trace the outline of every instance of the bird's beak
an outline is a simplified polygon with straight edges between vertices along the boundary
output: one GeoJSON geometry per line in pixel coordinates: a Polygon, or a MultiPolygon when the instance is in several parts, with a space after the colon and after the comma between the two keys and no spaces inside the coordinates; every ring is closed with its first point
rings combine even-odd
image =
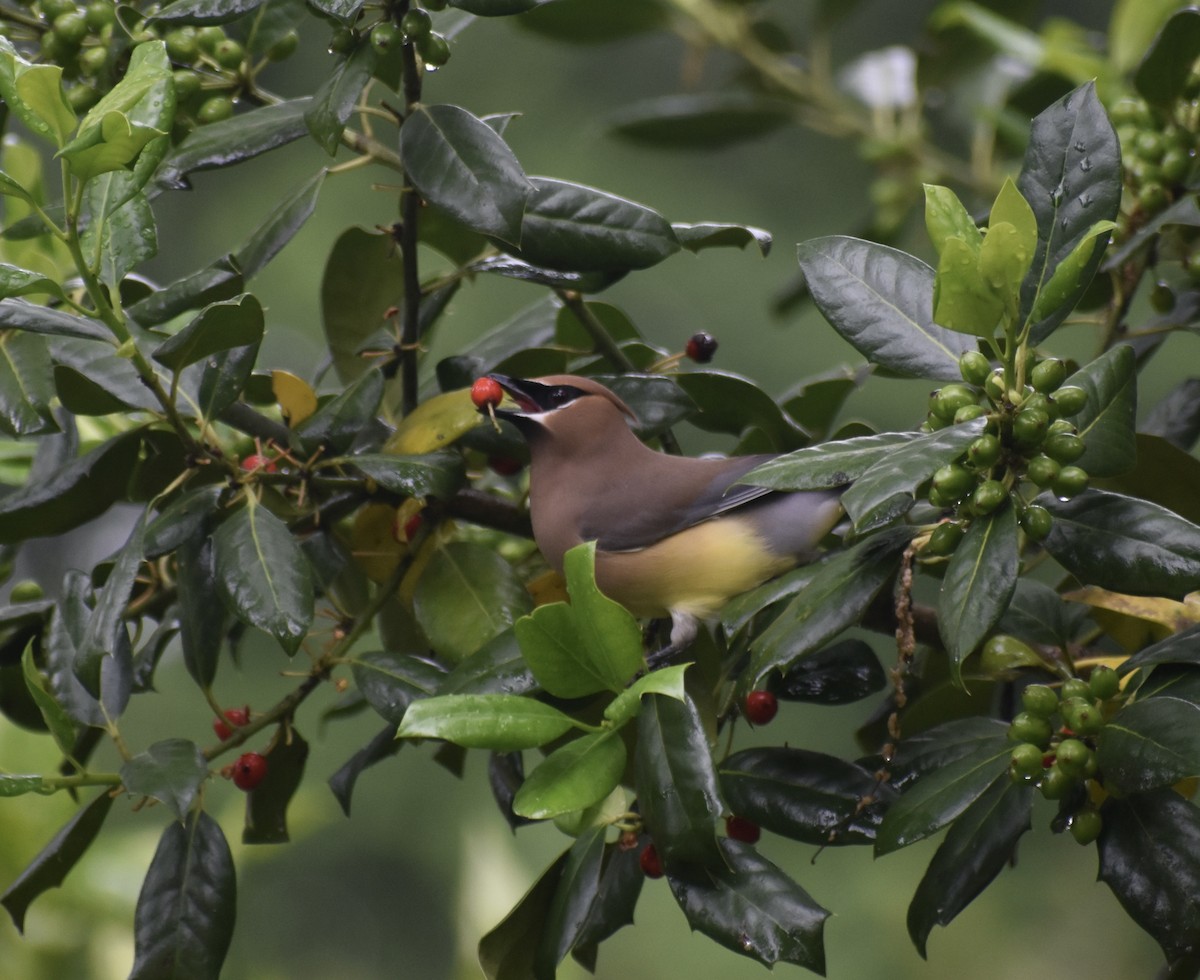
{"type": "Polygon", "coordinates": [[[544,397],[546,386],[524,379],[515,379],[501,374],[493,373],[486,376],[498,383],[508,396],[516,405],[516,409],[509,407],[497,408],[496,413],[501,418],[537,414],[545,410],[544,397]]]}

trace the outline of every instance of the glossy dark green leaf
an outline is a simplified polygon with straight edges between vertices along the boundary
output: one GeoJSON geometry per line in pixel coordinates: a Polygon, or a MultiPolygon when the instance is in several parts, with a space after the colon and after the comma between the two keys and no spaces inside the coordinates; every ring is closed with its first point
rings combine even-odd
{"type": "Polygon", "coordinates": [[[290,840],[287,818],[287,809],[302,781],[309,752],[309,745],[290,724],[266,757],[268,765],[266,775],[247,795],[246,815],[242,838],[243,844],[270,844],[285,843],[290,840]]]}
{"type": "Polygon", "coordinates": [[[1030,815],[1033,795],[1029,787],[1015,785],[1004,773],[957,818],[930,863],[915,893],[907,914],[908,932],[918,952],[925,958],[928,937],[935,925],[946,926],[983,891],[1013,858],[1018,838],[1031,827],[1030,815]]]}
{"type": "Polygon", "coordinates": [[[885,514],[905,511],[915,498],[916,489],[940,467],[960,457],[969,445],[984,432],[986,419],[982,417],[924,435],[893,449],[859,475],[841,497],[841,503],[859,531],[875,526],[885,514]],[[899,504],[895,504],[896,498],[903,498],[899,504]]]}
{"type": "Polygon", "coordinates": [[[216,574],[220,588],[239,619],[275,637],[289,654],[294,654],[307,634],[313,619],[313,588],[309,566],[298,544],[283,522],[263,506],[255,504],[248,497],[247,504],[224,521],[214,534],[216,574]]]}
{"type": "Polygon", "coordinates": [[[1125,792],[1138,792],[1171,785],[1186,777],[1200,775],[1200,705],[1178,698],[1165,696],[1143,699],[1127,705],[1105,724],[1097,746],[1097,760],[1104,773],[1106,784],[1110,781],[1125,792]]]}
{"type": "Polygon", "coordinates": [[[180,631],[180,624],[168,615],[139,646],[132,658],[132,694],[147,693],[155,690],[154,685],[155,673],[164,653],[170,645],[174,643],[180,631]]]}
{"type": "Polygon", "coordinates": [[[55,363],[54,382],[58,395],[68,410],[76,414],[107,414],[127,411],[132,408],[154,411],[162,410],[157,400],[141,379],[130,359],[121,356],[110,346],[68,337],[53,337],[49,342],[52,359],[55,363]]]}
{"type": "Polygon", "coordinates": [[[639,852],[635,849],[623,849],[616,843],[606,845],[607,858],[603,867],[596,895],[586,920],[581,925],[572,952],[573,957],[591,972],[595,973],[598,944],[624,926],[633,924],[633,914],[645,877],[639,865],[639,852]]]}
{"type": "Polygon", "coordinates": [[[0,426],[11,436],[37,435],[57,428],[50,412],[50,403],[55,393],[51,378],[51,363],[45,340],[31,332],[15,330],[2,330],[0,334],[0,426]]]}
{"type": "Polygon", "coordinates": [[[1159,506],[1138,499],[1097,490],[1089,490],[1068,501],[1060,501],[1045,493],[1036,500],[1054,515],[1051,533],[1042,544],[1051,555],[1082,583],[1136,595],[1153,595],[1179,599],[1200,587],[1200,527],[1159,506]]]}
{"type": "Polygon", "coordinates": [[[620,736],[614,729],[602,732],[586,734],[557,748],[530,773],[514,797],[512,810],[518,815],[533,819],[545,819],[585,809],[604,799],[618,784],[626,766],[626,748],[620,736]]]}
{"type": "Polygon", "coordinates": [[[145,557],[151,559],[159,557],[174,550],[193,538],[202,536],[217,512],[220,498],[226,487],[219,484],[210,484],[193,488],[181,494],[147,524],[143,541],[145,557]]]}
{"type": "Polygon", "coordinates": [[[870,374],[870,366],[864,365],[855,370],[844,367],[802,380],[789,390],[779,399],[785,411],[809,432],[817,441],[830,437],[835,421],[849,396],[860,387],[870,374]]]}
{"type": "Polygon", "coordinates": [[[721,763],[718,773],[722,792],[731,813],[751,819],[761,827],[783,836],[819,846],[866,843],[874,839],[875,831],[888,802],[895,794],[864,767],[821,753],[786,747],[763,747],[736,752],[721,763]]]}
{"type": "Polygon", "coordinates": [[[527,694],[538,690],[538,685],[521,654],[514,630],[510,629],[501,633],[455,667],[444,679],[438,689],[439,694],[461,693],[468,694],[501,693],[510,694],[527,694]]]}
{"type": "MultiPolygon", "coordinates": [[[[1120,203],[1122,183],[1119,141],[1097,96],[1094,83],[1090,81],[1049,106],[1033,120],[1024,162],[1016,185],[1035,213],[1038,229],[1038,246],[1031,272],[1022,291],[1023,309],[1029,310],[1038,289],[1050,280],[1058,267],[1089,234],[1098,221],[1116,219],[1120,203]]],[[[1097,248],[1078,278],[1078,284],[1066,300],[1032,329],[1033,342],[1039,342],[1052,332],[1073,307],[1090,282],[1103,257],[1103,249],[1097,248]]]]}
{"type": "Polygon", "coordinates": [[[237,299],[215,303],[206,307],[187,326],[160,345],[153,353],[154,359],[176,372],[217,352],[258,343],[262,339],[264,328],[264,315],[259,301],[250,293],[237,299]]]}
{"type": "Polygon", "coordinates": [[[691,927],[729,949],[770,966],[778,962],[793,963],[823,975],[826,966],[822,930],[830,913],[816,903],[792,878],[761,855],[750,845],[727,839],[721,842],[723,862],[714,869],[709,879],[669,877],[672,891],[691,927]]]}
{"type": "Polygon", "coordinates": [[[1054,589],[1032,578],[1020,577],[1008,608],[997,625],[996,632],[1016,636],[1028,643],[1065,647],[1075,639],[1088,614],[1087,608],[1081,604],[1065,602],[1054,589]]]}
{"type": "Polygon", "coordinates": [[[191,186],[187,178],[191,173],[234,165],[301,138],[308,132],[304,117],[313,106],[313,98],[303,97],[257,108],[249,112],[198,128],[188,135],[164,160],[154,177],[156,185],[165,189],[186,189],[191,186]]]}
{"type": "Polygon", "coordinates": [[[735,247],[741,249],[750,244],[754,244],[764,258],[769,254],[773,241],[771,233],[763,229],[751,226],[708,222],[691,224],[673,223],[672,227],[681,246],[688,251],[698,252],[704,249],[719,247],[735,247]]]}
{"type": "MultiPolygon", "coordinates": [[[[67,365],[55,364],[53,371],[54,385],[62,405],[72,414],[80,416],[102,416],[127,411],[134,407],[112,392],[111,378],[105,378],[103,383],[98,383],[93,377],[67,365]]],[[[127,361],[120,365],[126,369],[132,367],[127,361]]],[[[109,358],[103,358],[111,364],[109,358]]]]}
{"type": "Polygon", "coordinates": [[[670,225],[660,214],[644,206],[587,186],[549,178],[530,177],[535,189],[526,202],[519,249],[503,248],[525,261],[548,269],[578,272],[592,271],[613,272],[644,268],[654,265],[678,251],[680,246],[670,225]]]}
{"type": "Polygon", "coordinates": [[[457,451],[446,450],[417,456],[399,456],[384,454],[365,454],[343,457],[340,461],[353,466],[388,491],[406,496],[418,498],[433,497],[444,500],[450,498],[461,486],[465,476],[462,455],[457,451]]]}
{"type": "Polygon", "coordinates": [[[396,737],[440,738],[468,748],[485,748],[501,752],[535,748],[557,739],[577,725],[573,719],[547,704],[522,696],[503,694],[445,695],[414,701],[404,715],[396,737]]]}
{"type": "Polygon", "coordinates": [[[438,689],[445,674],[443,669],[431,662],[412,655],[380,651],[357,654],[351,663],[356,686],[364,695],[374,710],[394,726],[400,724],[408,707],[414,700],[432,695],[438,689]]]}
{"type": "Polygon", "coordinates": [[[468,267],[471,273],[488,273],[558,289],[571,289],[581,293],[588,294],[600,292],[626,275],[626,270],[612,270],[576,272],[547,268],[507,255],[492,255],[473,263],[468,267]]]}
{"type": "Polygon", "coordinates": [[[1134,77],[1134,84],[1139,94],[1151,104],[1169,107],[1182,95],[1189,78],[1191,65],[1200,54],[1200,12],[1194,8],[1180,9],[1163,26],[1138,67],[1134,77]]]}
{"type": "Polygon", "coordinates": [[[1110,349],[1069,377],[1066,384],[1079,387],[1087,391],[1089,397],[1083,410],[1070,420],[1077,426],[1086,447],[1084,454],[1076,463],[1094,477],[1114,476],[1130,469],[1136,462],[1135,425],[1137,407],[1136,374],[1136,360],[1133,348],[1126,345],[1120,345],[1110,349]]]}
{"type": "Polygon", "coordinates": [[[344,59],[339,61],[309,102],[303,113],[304,122],[314,139],[331,156],[335,154],[346,123],[364,88],[370,80],[375,69],[377,60],[375,50],[370,43],[361,43],[344,59]]]}
{"type": "Polygon", "coordinates": [[[1108,801],[1102,811],[1103,829],[1099,842],[1099,878],[1107,884],[1130,917],[1156,940],[1170,961],[1194,950],[1200,936],[1200,815],[1195,806],[1173,790],[1165,788],[1108,801]]]}
{"type": "MultiPolygon", "coordinates": [[[[108,658],[125,660],[131,655],[125,613],[143,559],[144,547],[143,542],[146,517],[144,512],[138,519],[120,552],[105,584],[97,595],[95,606],[77,650],[74,671],[80,681],[93,696],[99,696],[102,689],[102,662],[108,658]]],[[[104,700],[110,708],[119,703],[122,710],[129,695],[105,690],[104,700]]]]}
{"type": "Polygon", "coordinates": [[[1106,250],[1105,258],[1101,266],[1101,271],[1113,271],[1121,267],[1137,252],[1151,242],[1157,242],[1163,229],[1172,226],[1200,227],[1200,204],[1193,195],[1182,197],[1140,225],[1136,231],[1123,240],[1120,244],[1106,250]]]}
{"type": "Polygon", "coordinates": [[[1149,412],[1139,427],[1139,433],[1162,438],[1181,450],[1190,451],[1200,436],[1200,378],[1187,378],[1175,385],[1149,412]]]}
{"type": "Polygon", "coordinates": [[[806,490],[832,488],[848,484],[899,449],[923,437],[914,432],[898,432],[852,438],[799,449],[763,463],[742,478],[741,482],[783,490],[806,490]]]}
{"type": "Polygon", "coordinates": [[[369,363],[359,353],[365,341],[380,329],[390,308],[400,303],[404,292],[402,267],[392,239],[386,234],[354,227],[343,232],[335,242],[325,266],[321,286],[321,306],[324,331],[338,377],[345,383],[358,377],[369,369],[369,363]]]}
{"type": "Polygon", "coordinates": [[[553,980],[558,966],[575,944],[587,920],[589,912],[597,897],[605,852],[605,827],[594,827],[580,835],[568,852],[567,861],[550,905],[535,957],[533,976],[553,980]]]}
{"type": "Polygon", "coordinates": [[[1092,481],[1094,488],[1119,493],[1159,505],[1194,523],[1200,522],[1200,459],[1160,437],[1138,432],[1135,438],[1136,465],[1117,476],[1092,481]]]}
{"type": "Polygon", "coordinates": [[[34,663],[32,638],[21,657],[21,665],[26,687],[45,723],[61,752],[66,756],[70,753],[77,734],[77,725],[55,698],[48,682],[41,674],[34,663]]]}
{"type": "MultiPolygon", "coordinates": [[[[75,675],[74,668],[77,648],[81,642],[91,615],[90,597],[91,591],[89,578],[81,572],[74,570],[64,576],[60,601],[52,617],[46,643],[43,648],[44,664],[50,687],[55,699],[78,724],[101,728],[105,726],[104,714],[97,700],[88,693],[75,675]]],[[[101,687],[105,688],[106,674],[117,671],[121,665],[114,658],[105,658],[101,671],[101,687]]]]}
{"type": "Polygon", "coordinates": [[[1011,758],[1012,744],[1002,727],[994,736],[973,741],[971,751],[924,773],[905,787],[898,800],[892,803],[877,830],[874,853],[880,856],[924,839],[954,820],[988,789],[997,777],[1005,773],[1011,758]]]}
{"type": "Polygon", "coordinates": [[[395,737],[395,726],[389,724],[382,729],[368,744],[358,751],[328,779],[328,783],[345,816],[351,816],[351,802],[354,788],[359,777],[365,769],[397,753],[404,743],[395,737]]]}
{"type": "Polygon", "coordinates": [[[732,373],[712,369],[682,373],[676,376],[675,381],[691,399],[700,411],[688,417],[690,422],[707,431],[740,435],[748,428],[755,427],[764,431],[778,451],[790,450],[808,443],[808,435],[785,414],[773,399],[752,382],[732,373]]]}
{"type": "Polygon", "coordinates": [[[903,791],[911,783],[960,759],[976,753],[983,747],[1006,735],[1008,726],[1005,721],[974,715],[940,724],[921,732],[907,735],[899,742],[896,755],[887,767],[891,775],[890,785],[895,789],[903,791]]]}
{"type": "Polygon", "coordinates": [[[308,6],[321,13],[347,24],[351,24],[366,0],[309,0],[308,6]]]}
{"type": "Polygon", "coordinates": [[[414,613],[436,652],[453,664],[463,660],[510,626],[533,606],[529,594],[511,565],[491,548],[468,542],[451,542],[437,549],[430,558],[418,582],[413,599],[414,613]]]}
{"type": "Polygon", "coordinates": [[[1016,586],[1019,569],[1019,546],[1014,508],[1005,506],[987,517],[973,519],[965,537],[956,549],[947,566],[938,599],[938,628],[946,648],[954,676],[958,678],[964,660],[986,637],[1006,610],[1016,586]]]}
{"type": "Polygon", "coordinates": [[[128,308],[126,312],[142,326],[151,327],[164,323],[182,313],[220,301],[230,299],[243,292],[243,277],[230,256],[225,256],[209,266],[151,293],[128,308]]]}
{"type": "Polygon", "coordinates": [[[472,230],[515,246],[521,243],[522,218],[533,187],[512,151],[496,131],[468,111],[456,105],[421,105],[405,119],[401,129],[400,154],[407,174],[422,196],[472,230]]]}
{"type": "Polygon", "coordinates": [[[259,344],[237,347],[215,353],[206,359],[201,370],[197,386],[197,403],[202,418],[210,421],[222,416],[241,397],[252,377],[259,353],[259,344]]]}
{"type": "Polygon", "coordinates": [[[0,903],[9,913],[18,931],[23,932],[25,916],[29,906],[36,898],[48,889],[60,886],[70,871],[86,852],[97,836],[112,805],[114,797],[105,789],[89,803],[81,807],[0,897],[0,903]]]}
{"type": "Polygon", "coordinates": [[[177,552],[177,585],[179,597],[179,616],[183,659],[187,671],[202,689],[208,689],[214,680],[230,617],[225,610],[217,580],[214,542],[210,536],[197,534],[181,544],[177,552]]]}
{"type": "Polygon", "coordinates": [[[225,23],[235,20],[260,6],[265,0],[175,0],[151,16],[151,23],[204,25],[225,23]]]}
{"type": "Polygon", "coordinates": [[[131,194],[119,207],[110,208],[112,202],[95,200],[100,193],[117,193],[122,189],[118,186],[101,190],[109,174],[88,183],[90,211],[93,218],[81,240],[86,253],[100,255],[99,279],[111,289],[116,288],[129,272],[155,256],[158,251],[157,229],[153,212],[146,195],[139,190],[131,194]],[[99,227],[99,244],[94,240],[99,227]]]}
{"type": "Polygon", "coordinates": [[[750,665],[739,680],[739,694],[764,686],[773,672],[785,672],[806,654],[818,649],[844,629],[856,622],[877,593],[894,576],[902,552],[909,539],[908,531],[897,530],[879,534],[829,556],[817,568],[814,575],[759,638],[752,652],[750,665]]]}
{"type": "Polygon", "coordinates": [[[11,298],[0,300],[0,329],[14,329],[52,335],[113,342],[113,335],[97,321],[78,316],[59,310],[33,304],[21,299],[11,298]]]}
{"type": "Polygon", "coordinates": [[[1138,668],[1160,664],[1176,663],[1200,665],[1200,624],[1170,636],[1141,650],[1123,662],[1118,669],[1123,674],[1138,668]]]}
{"type": "Polygon", "coordinates": [[[607,125],[614,133],[632,141],[669,149],[711,149],[724,147],[760,137],[792,122],[796,111],[795,102],[734,89],[722,91],[698,92],[662,96],[633,103],[608,116],[607,125]]]}
{"type": "Polygon", "coordinates": [[[264,220],[259,227],[234,253],[233,258],[247,281],[262,270],[297,233],[311,215],[329,170],[323,168],[282,201],[264,220]]]}
{"type": "Polygon", "coordinates": [[[195,811],[185,824],[172,821],[163,833],[139,895],[135,919],[135,959],[129,980],[218,980],[236,921],[236,878],[232,856],[219,824],[203,811],[195,811]]]}
{"type": "Polygon", "coordinates": [[[975,338],[939,327],[933,321],[932,305],[934,270],[914,257],[885,246],[854,238],[837,236],[812,240],[798,246],[799,263],[814,301],[834,329],[871,362],[903,376],[952,381],[962,380],[957,361],[962,353],[976,348],[975,338]]]}
{"type": "Polygon", "coordinates": [[[0,298],[6,298],[34,294],[50,295],[61,299],[64,295],[62,288],[56,281],[41,274],[6,263],[0,262],[0,298]]]}
{"type": "Polygon", "coordinates": [[[715,821],[726,809],[722,801],[710,749],[696,706],[689,700],[683,702],[660,695],[651,695],[644,699],[638,718],[638,735],[635,763],[635,778],[639,809],[665,867],[670,873],[697,864],[714,872],[722,863],[715,833],[715,821]]]}
{"type": "Polygon", "coordinates": [[[156,742],[145,751],[134,756],[121,767],[120,773],[126,790],[136,796],[147,796],[162,802],[182,823],[195,800],[200,787],[208,775],[207,762],[199,748],[190,740],[174,738],[156,742]]]}
{"type": "Polygon", "coordinates": [[[781,699],[834,705],[854,702],[882,690],[887,682],[883,668],[873,648],[863,640],[849,639],[834,644],[806,656],[796,663],[781,677],[771,679],[770,688],[781,699]]]}
{"type": "Polygon", "coordinates": [[[676,424],[695,415],[695,403],[673,380],[659,376],[630,373],[622,375],[593,375],[596,379],[618,395],[635,413],[637,420],[633,425],[634,431],[644,440],[656,438],[676,424]]]}
{"type": "Polygon", "coordinates": [[[295,431],[305,449],[311,454],[321,448],[334,454],[346,452],[355,440],[375,419],[384,393],[385,379],[380,371],[372,370],[358,378],[301,423],[295,431]]]}
{"type": "Polygon", "coordinates": [[[529,980],[535,976],[535,958],[555,896],[569,860],[569,852],[564,852],[544,872],[503,920],[480,940],[478,950],[480,965],[487,980],[529,980]]]}

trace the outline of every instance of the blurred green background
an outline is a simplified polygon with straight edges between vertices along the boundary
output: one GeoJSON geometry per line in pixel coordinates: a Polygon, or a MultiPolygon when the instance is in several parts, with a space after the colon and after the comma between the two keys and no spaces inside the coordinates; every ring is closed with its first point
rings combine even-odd
{"type": "MultiPolygon", "coordinates": [[[[451,64],[427,78],[426,100],[460,104],[477,114],[519,111],[505,135],[527,171],[583,182],[647,204],[674,221],[729,221],[765,227],[776,239],[771,256],[725,250],[681,255],[615,285],[600,298],[623,308],[650,338],[676,350],[698,329],[715,334],[721,345],[714,366],[747,374],[774,394],[817,372],[862,361],[812,310],[775,320],[769,303],[795,272],[794,243],[823,234],[852,233],[867,222],[870,171],[851,145],[795,128],[718,153],[666,155],[607,136],[604,117],[634,99],[678,90],[683,45],[666,34],[589,47],[551,43],[501,18],[474,23],[454,39],[451,64]]],[[[433,980],[479,976],[474,946],[566,844],[552,827],[527,828],[512,836],[490,800],[482,759],[472,758],[461,782],[433,763],[430,747],[411,747],[362,775],[348,821],[323,783],[382,726],[366,714],[322,726],[318,717],[336,695],[323,690],[304,706],[297,725],[312,744],[308,778],[293,807],[290,846],[246,848],[237,843],[243,797],[224,781],[209,787],[207,805],[231,839],[238,868],[239,921],[224,975],[232,980],[411,978],[433,980]]],[[[905,908],[937,842],[927,842],[875,862],[868,849],[816,849],[770,838],[759,846],[834,913],[826,928],[829,977],[851,980],[970,977],[979,980],[1058,975],[1113,980],[1153,976],[1162,957],[1095,878],[1095,850],[1046,832],[1052,810],[1045,804],[1011,869],[947,929],[931,936],[929,962],[922,961],[905,935],[905,908]]],[[[64,883],[31,906],[25,940],[0,916],[0,976],[102,980],[126,976],[132,959],[131,926],[138,888],[168,815],[117,805],[99,843],[64,883]]],[[[389,225],[396,217],[393,172],[356,170],[330,178],[311,221],[252,287],[268,309],[269,334],[260,363],[312,378],[323,357],[318,295],[324,260],[336,236],[349,225],[389,225]]],[[[228,171],[193,176],[194,191],[167,195],[157,202],[160,254],[147,272],[164,283],[215,258],[252,231],[282,196],[330,161],[307,140],[228,171]]],[[[761,977],[763,968],[690,933],[664,882],[646,882],[636,924],[601,946],[597,977],[628,980],[761,977]]],[[[175,654],[165,658],[157,679],[162,698],[136,698],[122,727],[133,746],[170,734],[210,742],[209,713],[175,654]]],[[[430,353],[429,366],[541,296],[538,287],[485,276],[459,296],[430,353]]],[[[934,3],[879,0],[854,4],[834,33],[834,61],[916,37],[934,3]]],[[[74,810],[68,798],[21,797],[0,805],[0,880],[8,884],[74,810]]],[[[844,755],[853,753],[852,732],[869,709],[790,706],[766,732],[741,734],[739,745],[781,742],[844,755]]],[[[265,644],[245,647],[242,672],[223,668],[216,690],[221,703],[267,705],[292,686],[278,652],[265,644]]],[[[851,397],[846,413],[882,428],[912,428],[923,416],[927,384],[879,380],[851,397]]],[[[299,92],[327,70],[323,28],[313,25],[298,55],[268,81],[279,93],[299,92]]],[[[47,771],[58,763],[49,742],[0,723],[0,757],[9,771],[47,771]]],[[[1102,31],[1112,5],[1082,1],[1024,5],[1042,18],[1063,14],[1102,31]]],[[[802,37],[816,5],[805,0],[778,0],[778,19],[802,37]]],[[[928,255],[918,224],[901,246],[928,255]]],[[[1090,343],[1084,331],[1066,330],[1064,346],[1090,343]]],[[[695,437],[691,448],[729,448],[710,437],[695,437]]],[[[588,975],[569,960],[560,977],[588,975]]]]}

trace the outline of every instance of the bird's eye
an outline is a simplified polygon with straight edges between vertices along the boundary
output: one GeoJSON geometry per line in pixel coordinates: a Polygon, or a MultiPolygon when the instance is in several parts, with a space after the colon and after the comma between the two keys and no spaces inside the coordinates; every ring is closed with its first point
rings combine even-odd
{"type": "Polygon", "coordinates": [[[550,390],[547,400],[549,407],[555,408],[560,407],[569,403],[577,398],[581,393],[578,389],[571,386],[559,386],[550,390]]]}

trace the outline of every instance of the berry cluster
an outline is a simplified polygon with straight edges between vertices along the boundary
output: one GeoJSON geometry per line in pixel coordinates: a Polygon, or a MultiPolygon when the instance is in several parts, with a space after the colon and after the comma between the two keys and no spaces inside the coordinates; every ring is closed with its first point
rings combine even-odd
{"type": "MultiPolygon", "coordinates": [[[[432,20],[428,11],[443,10],[447,5],[447,0],[425,0],[423,7],[413,6],[403,14],[398,25],[389,18],[353,27],[342,25],[335,30],[329,42],[329,51],[337,53],[347,53],[355,48],[364,34],[368,35],[370,44],[382,55],[407,43],[412,44],[427,69],[435,69],[447,64],[451,53],[446,37],[432,30],[432,20]]],[[[365,7],[360,19],[367,16],[365,7]]]]}
{"type": "Polygon", "coordinates": [[[1063,801],[1067,808],[1070,832],[1080,844],[1092,843],[1101,831],[1101,819],[1094,802],[1097,793],[1089,791],[1097,776],[1095,741],[1104,726],[1104,704],[1117,696],[1120,690],[1119,677],[1110,667],[1098,666],[1092,670],[1087,681],[1075,677],[1063,683],[1060,692],[1045,684],[1033,684],[1023,690],[1021,700],[1023,710],[1012,719],[1007,736],[1016,743],[1012,751],[1009,772],[1014,782],[1036,786],[1045,799],[1063,801]]]}
{"type": "Polygon", "coordinates": [[[1018,510],[1022,526],[1030,539],[1041,541],[1051,529],[1051,514],[1043,507],[1027,503],[1018,491],[1023,481],[1039,489],[1049,489],[1061,499],[1070,499],[1088,486],[1088,474],[1074,463],[1084,454],[1085,445],[1071,419],[1083,410],[1089,397],[1083,388],[1062,385],[1068,372],[1063,360],[1048,357],[1035,363],[1029,373],[1029,382],[1018,391],[1006,387],[1003,369],[994,369],[985,354],[974,350],[962,355],[959,368],[965,383],[948,384],[932,393],[924,432],[986,416],[987,430],[970,444],[962,457],[934,471],[927,499],[940,510],[953,510],[955,519],[941,524],[931,534],[925,553],[944,556],[952,552],[965,533],[965,523],[973,517],[989,515],[1011,499],[1018,510]]]}

